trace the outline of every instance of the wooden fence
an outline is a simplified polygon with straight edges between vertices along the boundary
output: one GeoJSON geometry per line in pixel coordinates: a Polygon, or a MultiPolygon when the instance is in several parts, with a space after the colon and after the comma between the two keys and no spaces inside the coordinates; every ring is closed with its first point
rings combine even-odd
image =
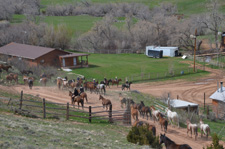
{"type": "Polygon", "coordinates": [[[82,106],[78,107],[77,105],[72,105],[69,103],[63,104],[50,102],[46,101],[43,97],[42,101],[34,100],[29,100],[23,99],[23,91],[21,91],[21,94],[20,99],[4,98],[0,97],[0,99],[7,107],[12,109],[15,113],[20,113],[18,114],[24,113],[29,115],[30,114],[35,114],[35,116],[45,119],[46,118],[55,118],[64,117],[64,119],[69,120],[86,119],[90,123],[92,123],[93,119],[95,122],[100,122],[121,123],[127,125],[131,125],[131,116],[130,109],[122,110],[113,110],[112,106],[111,104],[108,111],[99,109],[104,107],[102,106],[87,106],[89,107],[84,106],[82,110],[82,106]]]}

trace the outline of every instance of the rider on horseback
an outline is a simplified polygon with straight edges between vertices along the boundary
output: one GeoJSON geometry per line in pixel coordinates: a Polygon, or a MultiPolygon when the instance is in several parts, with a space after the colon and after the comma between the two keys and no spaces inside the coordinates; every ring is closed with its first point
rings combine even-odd
{"type": "Polygon", "coordinates": [[[118,81],[117,75],[115,78],[116,81],[118,81]]]}
{"type": "Polygon", "coordinates": [[[107,79],[104,77],[104,84],[106,84],[107,79]]]}
{"type": "Polygon", "coordinates": [[[94,86],[97,86],[95,79],[93,79],[94,86]]]}
{"type": "Polygon", "coordinates": [[[82,85],[81,84],[80,90],[80,94],[84,92],[84,89],[82,85]]]}
{"type": "Polygon", "coordinates": [[[73,98],[74,97],[75,97],[79,95],[78,91],[75,87],[74,92],[73,98]]]}
{"type": "Polygon", "coordinates": [[[129,85],[129,83],[127,78],[126,76],[126,81],[125,83],[128,87],[129,85]]]}

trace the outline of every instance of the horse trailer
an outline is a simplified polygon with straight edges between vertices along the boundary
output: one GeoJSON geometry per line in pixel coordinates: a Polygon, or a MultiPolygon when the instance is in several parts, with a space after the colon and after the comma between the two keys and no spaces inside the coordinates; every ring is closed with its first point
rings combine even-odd
{"type": "Polygon", "coordinates": [[[151,50],[158,51],[163,51],[163,56],[173,57],[178,56],[178,47],[162,47],[150,46],[146,46],[146,54],[148,57],[148,51],[153,51],[151,50]]]}
{"type": "Polygon", "coordinates": [[[146,55],[149,57],[158,58],[162,58],[163,56],[163,51],[162,50],[160,51],[152,50],[148,50],[146,55]]]}

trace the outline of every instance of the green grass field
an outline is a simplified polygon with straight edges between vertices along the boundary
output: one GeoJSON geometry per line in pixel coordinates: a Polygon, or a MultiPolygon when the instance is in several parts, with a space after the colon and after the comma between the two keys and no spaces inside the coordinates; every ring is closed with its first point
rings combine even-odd
{"type": "MultiPolygon", "coordinates": [[[[207,11],[206,4],[209,1],[207,0],[88,0],[88,2],[99,3],[126,3],[124,2],[133,3],[131,2],[137,3],[141,3],[146,5],[152,8],[156,6],[159,6],[162,2],[167,3],[172,3],[178,6],[178,13],[188,15],[188,16],[194,14],[202,13],[207,11]]],[[[61,4],[72,3],[79,2],[82,0],[41,0],[41,4],[46,7],[46,5],[50,5],[61,4]]],[[[219,1],[221,4],[221,11],[225,12],[224,11],[225,3],[224,4],[223,0],[219,0],[219,1]]]]}
{"type": "MultiPolygon", "coordinates": [[[[135,74],[140,74],[141,72],[146,73],[156,73],[165,72],[172,68],[175,69],[187,69],[189,65],[184,63],[181,63],[181,61],[186,61],[188,60],[184,60],[179,57],[173,58],[169,58],[167,57],[160,59],[149,58],[143,54],[90,54],[88,58],[89,64],[89,68],[81,68],[75,69],[71,72],[78,74],[82,74],[87,78],[93,78],[101,80],[105,77],[109,79],[110,78],[114,79],[115,77],[116,76],[123,79],[128,76],[135,74]]],[[[201,75],[201,73],[196,73],[198,74],[192,74],[196,76],[196,77],[201,75]]],[[[189,79],[193,79],[193,75],[192,77],[189,79]]]]}

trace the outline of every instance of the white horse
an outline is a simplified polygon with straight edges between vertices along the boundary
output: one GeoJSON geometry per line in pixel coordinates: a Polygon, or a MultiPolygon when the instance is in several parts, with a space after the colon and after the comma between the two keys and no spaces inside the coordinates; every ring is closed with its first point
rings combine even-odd
{"type": "Polygon", "coordinates": [[[154,106],[149,107],[151,108],[154,122],[155,124],[155,118],[158,122],[159,119],[159,117],[160,111],[158,110],[156,110],[154,106]]]}
{"type": "Polygon", "coordinates": [[[98,91],[99,93],[100,89],[102,94],[104,90],[104,96],[106,91],[105,89],[105,85],[103,84],[99,84],[95,87],[97,88],[97,93],[98,91]]]}
{"type": "Polygon", "coordinates": [[[167,116],[169,120],[170,121],[172,126],[173,126],[173,123],[177,123],[179,129],[179,117],[177,113],[178,112],[173,112],[167,108],[165,110],[167,114],[167,116]]]}
{"type": "Polygon", "coordinates": [[[200,122],[200,126],[201,132],[201,136],[202,138],[202,133],[203,131],[207,138],[208,138],[209,133],[210,135],[210,128],[208,124],[204,124],[204,123],[201,119],[200,122]]]}

